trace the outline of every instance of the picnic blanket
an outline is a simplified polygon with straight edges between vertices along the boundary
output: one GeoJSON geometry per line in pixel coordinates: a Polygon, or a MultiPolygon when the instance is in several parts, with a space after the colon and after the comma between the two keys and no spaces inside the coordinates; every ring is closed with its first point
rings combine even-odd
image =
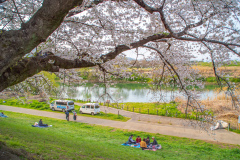
{"type": "Polygon", "coordinates": [[[46,126],[33,125],[32,126],[32,127],[36,127],[43,128],[52,127],[52,125],[46,126]]]}
{"type": "Polygon", "coordinates": [[[1,114],[0,113],[0,117],[7,118],[8,116],[1,114]]]}
{"type": "MultiPolygon", "coordinates": [[[[146,146],[149,148],[147,149],[144,150],[149,150],[154,151],[158,150],[162,148],[160,144],[159,145],[149,146],[151,145],[146,146]]],[[[132,144],[124,143],[120,145],[126,146],[130,146],[136,148],[141,148],[140,145],[140,143],[132,144]]]]}
{"type": "Polygon", "coordinates": [[[126,146],[130,146],[136,148],[140,148],[140,144],[139,143],[133,144],[124,143],[121,145],[126,146]]]}

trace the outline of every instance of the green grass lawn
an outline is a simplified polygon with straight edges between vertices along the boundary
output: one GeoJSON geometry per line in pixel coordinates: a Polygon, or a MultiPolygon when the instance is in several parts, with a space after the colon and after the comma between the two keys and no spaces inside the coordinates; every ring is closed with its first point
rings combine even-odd
{"type": "Polygon", "coordinates": [[[9,147],[16,148],[23,148],[28,152],[33,154],[36,159],[117,159],[136,159],[174,159],[172,160],[181,159],[209,159],[224,160],[228,159],[235,160],[240,159],[240,145],[235,145],[208,143],[201,140],[196,140],[171,136],[134,131],[130,131],[108,127],[92,125],[81,123],[55,119],[18,113],[3,111],[9,118],[0,118],[0,141],[4,141],[9,147]],[[139,135],[140,137],[155,136],[157,141],[162,145],[162,149],[155,152],[153,151],[143,151],[139,149],[120,145],[128,140],[129,134],[133,134],[135,139],[139,135]],[[31,127],[34,122],[38,122],[41,117],[44,123],[47,123],[53,125],[53,127],[45,128],[39,128],[31,127]]]}
{"type": "MultiPolygon", "coordinates": [[[[109,106],[114,108],[118,108],[129,111],[143,114],[147,114],[164,116],[180,118],[195,119],[199,119],[199,116],[197,117],[195,112],[192,112],[187,115],[187,118],[185,113],[183,113],[177,109],[177,107],[178,103],[173,102],[167,103],[152,103],[134,102],[127,102],[123,103],[115,104],[116,103],[109,104],[109,106]]],[[[108,104],[104,104],[107,105],[108,107],[108,104]]]]}

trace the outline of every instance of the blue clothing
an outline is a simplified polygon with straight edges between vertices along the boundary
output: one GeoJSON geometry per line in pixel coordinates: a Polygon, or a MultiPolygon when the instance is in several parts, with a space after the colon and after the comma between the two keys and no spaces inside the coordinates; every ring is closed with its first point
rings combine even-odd
{"type": "Polygon", "coordinates": [[[8,117],[2,113],[0,113],[0,117],[8,117]]]}
{"type": "Polygon", "coordinates": [[[67,111],[65,112],[66,116],[69,116],[69,112],[67,111]]]}
{"type": "Polygon", "coordinates": [[[67,111],[65,112],[66,116],[66,120],[69,121],[69,112],[67,111]]]}

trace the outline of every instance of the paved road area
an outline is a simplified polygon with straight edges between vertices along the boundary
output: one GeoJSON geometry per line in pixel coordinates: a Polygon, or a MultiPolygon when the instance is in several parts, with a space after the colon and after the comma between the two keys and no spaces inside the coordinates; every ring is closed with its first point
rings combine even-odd
{"type": "MultiPolygon", "coordinates": [[[[135,112],[126,111],[121,109],[118,109],[110,107],[104,106],[100,106],[101,111],[107,113],[111,113],[118,114],[118,113],[123,116],[131,118],[129,121],[138,122],[142,122],[155,123],[163,125],[169,125],[180,126],[190,128],[192,128],[192,124],[196,124],[196,121],[194,120],[191,121],[179,118],[168,117],[164,116],[150,115],[146,114],[142,114],[135,112]]],[[[82,107],[83,103],[74,103],[82,107]]]]}
{"type": "MultiPolygon", "coordinates": [[[[165,135],[169,135],[174,136],[190,138],[204,140],[234,144],[239,144],[240,146],[240,135],[232,132],[229,132],[225,130],[217,130],[215,131],[215,135],[210,135],[206,132],[200,130],[182,126],[180,125],[170,125],[158,123],[147,122],[143,121],[131,120],[127,122],[124,122],[108,120],[95,118],[80,116],[78,116],[78,118],[77,122],[107,126],[124,129],[140,131],[153,133],[157,133],[165,135]]],[[[10,111],[15,112],[28,114],[46,117],[48,117],[60,119],[65,119],[65,115],[61,113],[56,111],[55,113],[51,112],[35,110],[8,106],[0,105],[0,110],[10,111]]],[[[72,115],[70,118],[71,122],[72,120],[72,115]]]]}

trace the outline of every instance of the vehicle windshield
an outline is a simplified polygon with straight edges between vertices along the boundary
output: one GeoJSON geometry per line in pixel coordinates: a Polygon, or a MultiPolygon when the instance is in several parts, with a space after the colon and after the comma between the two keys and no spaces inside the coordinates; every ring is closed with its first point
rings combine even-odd
{"type": "Polygon", "coordinates": [[[68,102],[68,105],[74,105],[74,102],[68,102]]]}
{"type": "Polygon", "coordinates": [[[99,107],[100,106],[95,106],[95,109],[98,109],[99,107]]]}

